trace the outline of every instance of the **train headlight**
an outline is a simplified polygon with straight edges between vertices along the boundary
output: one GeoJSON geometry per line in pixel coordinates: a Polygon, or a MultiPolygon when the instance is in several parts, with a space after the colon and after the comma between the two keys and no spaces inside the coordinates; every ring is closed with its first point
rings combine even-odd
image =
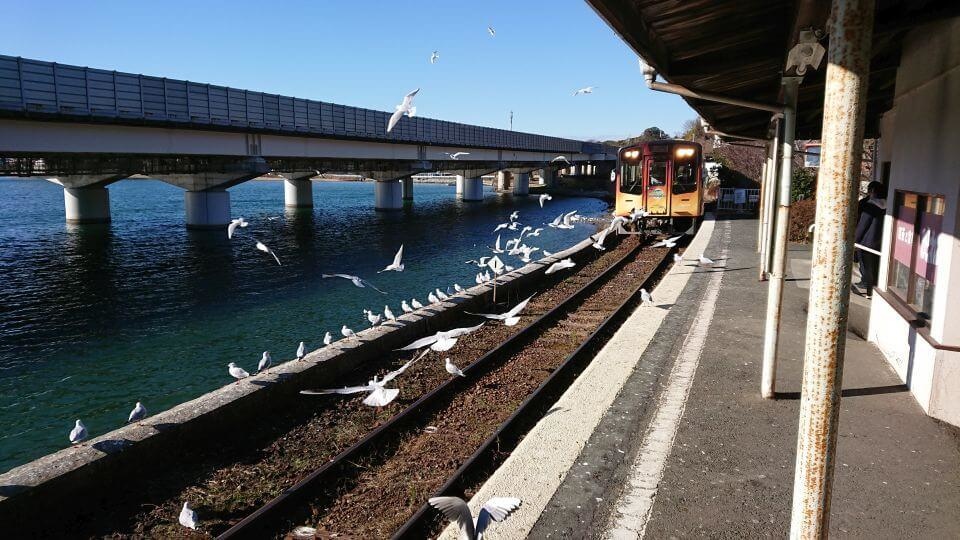
{"type": "Polygon", "coordinates": [[[675,150],[675,156],[678,158],[688,158],[693,156],[695,151],[694,148],[686,147],[680,147],[675,150]]]}

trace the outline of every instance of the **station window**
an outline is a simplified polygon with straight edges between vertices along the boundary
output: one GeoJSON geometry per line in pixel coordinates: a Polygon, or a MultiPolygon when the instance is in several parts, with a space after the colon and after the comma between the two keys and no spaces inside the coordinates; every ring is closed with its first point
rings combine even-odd
{"type": "Polygon", "coordinates": [[[942,196],[897,191],[895,195],[894,222],[893,232],[894,238],[888,284],[889,289],[923,316],[929,319],[931,314],[936,275],[936,256],[938,239],[941,231],[945,202],[942,196]]]}

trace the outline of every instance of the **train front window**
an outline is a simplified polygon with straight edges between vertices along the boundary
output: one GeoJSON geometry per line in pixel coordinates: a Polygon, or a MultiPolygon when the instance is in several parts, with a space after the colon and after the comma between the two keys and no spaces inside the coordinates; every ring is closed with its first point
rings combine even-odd
{"type": "Polygon", "coordinates": [[[621,172],[621,180],[620,191],[624,193],[637,194],[642,194],[642,170],[640,164],[623,164],[621,172]]]}
{"type": "Polygon", "coordinates": [[[697,183],[696,170],[694,166],[694,162],[675,162],[674,173],[674,177],[672,187],[672,193],[677,194],[690,193],[697,190],[697,183]]]}
{"type": "Polygon", "coordinates": [[[649,168],[649,186],[661,186],[666,183],[667,173],[667,161],[651,161],[649,168]]]}

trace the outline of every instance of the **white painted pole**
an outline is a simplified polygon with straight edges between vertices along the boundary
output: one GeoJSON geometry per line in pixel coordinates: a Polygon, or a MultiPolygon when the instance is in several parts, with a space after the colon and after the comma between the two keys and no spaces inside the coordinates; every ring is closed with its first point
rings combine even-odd
{"type": "Polygon", "coordinates": [[[875,0],[834,0],[832,6],[823,116],[821,161],[816,192],[816,214],[803,370],[790,535],[792,539],[819,539],[828,537],[833,475],[841,399],[842,375],[849,303],[854,232],[863,140],[865,97],[868,82],[875,0]]]}
{"type": "Polygon", "coordinates": [[[772,251],[771,247],[773,232],[775,225],[775,212],[777,188],[777,184],[779,177],[780,163],[778,158],[780,149],[780,118],[774,120],[773,131],[773,138],[771,142],[771,150],[768,169],[770,178],[770,189],[766,192],[767,202],[765,209],[766,222],[764,228],[764,246],[763,257],[761,261],[762,280],[766,281],[772,265],[772,251]]]}

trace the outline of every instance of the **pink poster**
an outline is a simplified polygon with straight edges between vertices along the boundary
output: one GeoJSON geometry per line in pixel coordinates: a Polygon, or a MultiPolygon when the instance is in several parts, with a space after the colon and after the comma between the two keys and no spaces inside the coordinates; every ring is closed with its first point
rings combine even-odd
{"type": "Polygon", "coordinates": [[[895,221],[895,233],[893,254],[895,260],[908,267],[911,265],[912,249],[914,238],[915,209],[904,205],[899,208],[897,218],[895,221]]]}

